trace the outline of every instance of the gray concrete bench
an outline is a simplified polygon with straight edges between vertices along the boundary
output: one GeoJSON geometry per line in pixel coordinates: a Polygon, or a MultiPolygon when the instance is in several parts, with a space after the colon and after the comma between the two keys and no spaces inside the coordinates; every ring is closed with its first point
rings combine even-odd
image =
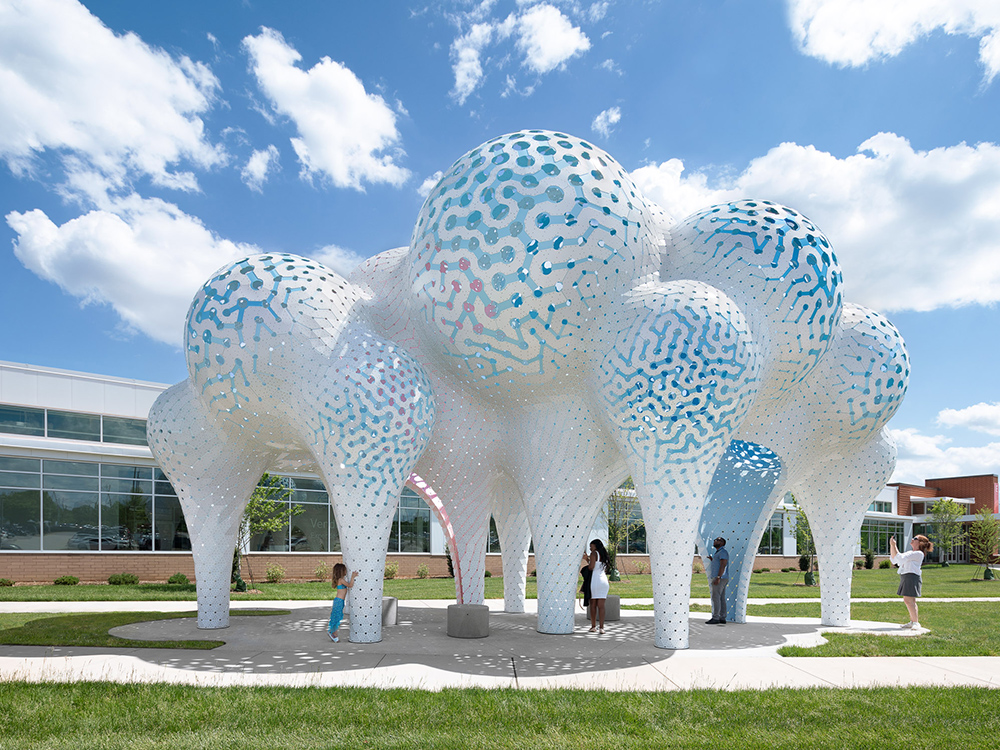
{"type": "Polygon", "coordinates": [[[455,604],[448,607],[447,616],[447,635],[456,638],[482,638],[489,636],[489,609],[487,605],[455,604]]]}
{"type": "Polygon", "coordinates": [[[382,626],[395,626],[397,623],[397,617],[398,599],[395,597],[383,597],[382,602],[382,626]]]}

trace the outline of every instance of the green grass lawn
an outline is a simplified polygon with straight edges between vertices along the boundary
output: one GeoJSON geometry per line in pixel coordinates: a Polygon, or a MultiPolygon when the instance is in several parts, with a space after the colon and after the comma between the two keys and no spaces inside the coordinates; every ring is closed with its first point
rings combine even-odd
{"type": "Polygon", "coordinates": [[[313,688],[204,688],[183,686],[98,683],[40,684],[0,683],[0,750],[75,750],[84,747],[118,750],[208,749],[299,750],[306,748],[533,748],[587,750],[594,748],[696,748],[736,750],[760,748],[799,750],[806,748],[996,748],[1000,729],[1000,712],[988,708],[997,701],[994,690],[971,688],[800,689],[731,692],[615,693],[568,690],[537,691],[458,689],[437,691],[313,688]]]}
{"type": "MultiPolygon", "coordinates": [[[[915,637],[827,633],[828,644],[810,648],[787,646],[779,650],[781,656],[841,656],[856,657],[879,656],[1000,656],[1000,628],[997,620],[998,606],[991,602],[927,602],[919,604],[920,623],[931,631],[915,637]]],[[[904,606],[900,600],[895,602],[854,602],[851,606],[851,619],[901,624],[909,619],[904,606]]],[[[820,602],[753,605],[747,607],[747,615],[767,617],[821,617],[820,602]]],[[[692,611],[708,612],[710,608],[703,605],[692,605],[692,611]]],[[[651,609],[650,605],[625,605],[625,609],[651,609]]]]}
{"type": "MultiPolygon", "coordinates": [[[[101,585],[57,586],[53,585],[0,587],[0,601],[157,601],[174,600],[195,601],[195,585],[142,584],[135,586],[101,585]]],[[[931,597],[1000,596],[1000,581],[971,581],[976,565],[953,565],[946,568],[931,564],[923,569],[923,596],[931,597]]],[[[820,588],[802,586],[802,573],[769,572],[752,574],[749,594],[751,598],[819,598],[820,588]]],[[[332,597],[330,584],[326,582],[255,584],[261,594],[233,594],[233,600],[324,600],[332,597]]],[[[385,581],[384,594],[402,599],[455,599],[455,584],[452,578],[430,578],[426,579],[391,579],[385,581]]],[[[854,570],[852,592],[854,597],[893,597],[898,583],[898,575],[894,569],[854,570]]],[[[652,598],[651,575],[630,576],[612,584],[611,592],[625,598],[652,598]]],[[[696,573],[692,575],[691,596],[701,598],[709,598],[706,575],[696,573]]],[[[486,599],[503,598],[503,578],[492,577],[485,580],[486,599]]],[[[528,599],[536,597],[536,578],[528,577],[526,590],[528,599]]]]}
{"type": "MultiPolygon", "coordinates": [[[[158,648],[211,649],[224,645],[223,640],[152,641],[125,639],[110,635],[108,631],[115,627],[138,622],[195,617],[195,612],[168,613],[156,612],[110,612],[57,615],[42,613],[0,613],[0,644],[4,645],[97,647],[118,649],[129,648],[158,648]]],[[[233,616],[288,614],[288,610],[260,612],[249,610],[232,611],[233,616]]]]}

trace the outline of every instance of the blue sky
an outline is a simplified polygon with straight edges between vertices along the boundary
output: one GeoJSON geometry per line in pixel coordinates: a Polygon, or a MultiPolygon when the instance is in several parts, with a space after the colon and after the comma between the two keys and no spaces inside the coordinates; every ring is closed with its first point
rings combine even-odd
{"type": "Polygon", "coordinates": [[[844,270],[846,299],[881,310],[901,329],[911,351],[912,373],[907,399],[890,426],[900,448],[897,482],[1000,469],[1000,398],[997,394],[1000,252],[1000,4],[972,0],[930,3],[823,0],[708,2],[369,2],[76,2],[72,0],[0,0],[0,336],[0,359],[169,383],[186,377],[180,345],[182,321],[192,294],[214,269],[245,253],[281,250],[314,257],[345,273],[367,256],[408,243],[413,221],[435,174],[487,138],[527,127],[561,130],[592,140],[620,160],[649,198],[677,220],[707,205],[742,197],[777,200],[806,214],[830,237],[844,270]]]}

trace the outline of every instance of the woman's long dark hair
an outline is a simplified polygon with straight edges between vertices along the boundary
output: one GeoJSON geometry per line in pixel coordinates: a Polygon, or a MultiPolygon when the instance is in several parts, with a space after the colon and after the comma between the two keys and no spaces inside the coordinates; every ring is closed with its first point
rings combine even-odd
{"type": "Polygon", "coordinates": [[[604,566],[606,571],[609,569],[609,556],[605,547],[600,539],[595,539],[591,541],[591,545],[595,545],[599,560],[604,566]]]}

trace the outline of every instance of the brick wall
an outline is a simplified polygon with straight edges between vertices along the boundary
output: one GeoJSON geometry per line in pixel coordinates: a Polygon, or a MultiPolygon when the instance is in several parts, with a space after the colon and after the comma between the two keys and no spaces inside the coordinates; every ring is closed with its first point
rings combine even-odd
{"type": "Polygon", "coordinates": [[[927,498],[936,497],[941,494],[936,487],[928,486],[921,487],[921,486],[906,484],[889,485],[897,488],[897,515],[911,515],[911,498],[927,498]]]}
{"type": "Polygon", "coordinates": [[[120,553],[54,552],[50,553],[0,553],[0,577],[19,582],[50,583],[60,576],[73,574],[83,582],[106,582],[109,576],[116,573],[134,573],[143,582],[165,582],[172,574],[180,572],[194,580],[193,560],[190,554],[180,553],[163,554],[149,553],[120,553]]]}
{"type": "MultiPolygon", "coordinates": [[[[195,581],[193,559],[189,553],[89,553],[85,552],[13,553],[0,553],[0,578],[7,578],[19,583],[50,583],[61,575],[74,575],[85,583],[106,582],[109,575],[117,573],[134,573],[143,582],[164,582],[175,573],[184,573],[190,580],[195,581]]],[[[250,553],[244,561],[243,576],[248,581],[251,569],[255,581],[265,580],[267,567],[276,563],[285,569],[286,579],[301,581],[315,580],[315,570],[322,561],[330,568],[342,559],[341,554],[299,553],[250,553]]],[[[426,565],[430,577],[443,577],[447,575],[447,564],[445,555],[389,555],[386,562],[396,562],[399,566],[397,576],[401,578],[416,578],[419,566],[426,565]]],[[[650,572],[648,555],[630,555],[618,554],[617,558],[619,570],[630,575],[650,572]]],[[[797,566],[799,557],[757,556],[753,569],[766,568],[772,570],[797,566]]],[[[486,558],[486,568],[493,576],[503,576],[501,554],[488,554],[486,558]]],[[[535,559],[533,555],[528,559],[528,575],[535,570],[535,559]]],[[[701,566],[700,557],[693,557],[692,565],[695,570],[701,566]]]]}
{"type": "Polygon", "coordinates": [[[975,502],[969,513],[974,514],[983,508],[988,508],[994,513],[1000,512],[998,505],[998,480],[997,475],[980,475],[975,476],[933,479],[926,480],[926,484],[933,485],[940,490],[939,495],[963,498],[975,498],[975,502]]]}

